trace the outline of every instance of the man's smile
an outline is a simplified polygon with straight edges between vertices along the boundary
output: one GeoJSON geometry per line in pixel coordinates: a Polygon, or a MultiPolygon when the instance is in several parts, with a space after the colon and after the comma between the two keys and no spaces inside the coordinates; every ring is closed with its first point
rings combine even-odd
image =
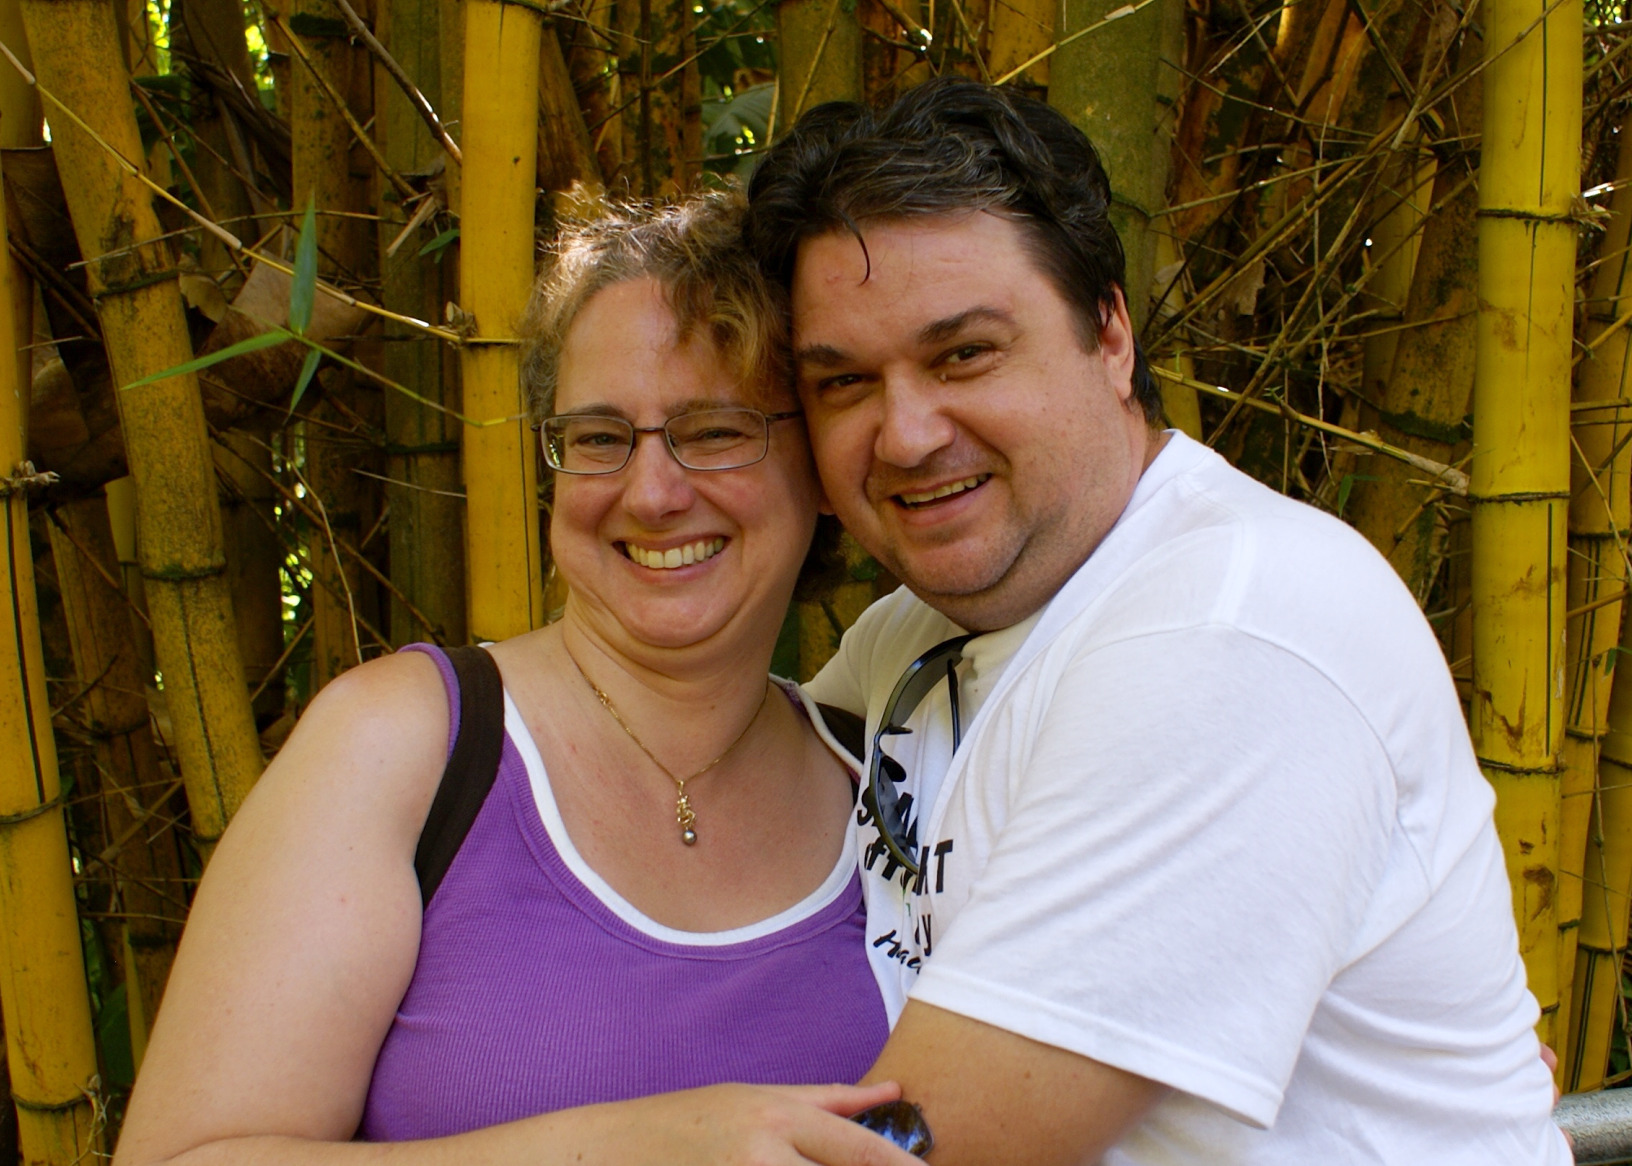
{"type": "Polygon", "coordinates": [[[975,489],[990,479],[991,473],[982,473],[919,492],[903,491],[894,495],[895,500],[901,505],[910,509],[918,509],[947,498],[975,489]]]}

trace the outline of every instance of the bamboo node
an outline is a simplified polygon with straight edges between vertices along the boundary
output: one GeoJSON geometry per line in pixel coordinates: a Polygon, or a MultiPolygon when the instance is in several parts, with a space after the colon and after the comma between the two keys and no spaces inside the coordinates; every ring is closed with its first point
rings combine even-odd
{"type": "Polygon", "coordinates": [[[59,792],[56,796],[38,805],[27,810],[12,814],[0,815],[0,827],[15,826],[41,816],[61,807],[65,802],[65,793],[59,792]]]}
{"type": "Polygon", "coordinates": [[[142,578],[163,582],[183,582],[215,577],[225,572],[226,564],[223,559],[198,567],[185,567],[177,565],[150,568],[143,565],[141,572],[142,578]]]}
{"type": "Polygon", "coordinates": [[[445,306],[445,319],[450,329],[456,333],[461,340],[469,340],[477,334],[477,322],[474,314],[467,312],[454,302],[448,301],[445,306]]]}
{"type": "Polygon", "coordinates": [[[1602,221],[1609,213],[1588,207],[1573,207],[1570,211],[1560,214],[1554,214],[1511,208],[1481,208],[1474,213],[1478,218],[1509,219],[1527,222],[1559,224],[1577,226],[1586,225],[1601,229],[1603,225],[1602,221]]]}
{"type": "Polygon", "coordinates": [[[23,1097],[14,1090],[10,1092],[11,1099],[17,1107],[33,1112],[48,1113],[65,1112],[70,1111],[82,1105],[94,1105],[94,1099],[89,1089],[82,1089],[78,1096],[61,1101],[53,1102],[37,1101],[23,1097]]]}
{"type": "Polygon", "coordinates": [[[0,478],[0,498],[8,497],[13,494],[23,493],[30,489],[42,489],[54,484],[60,480],[57,473],[50,471],[37,471],[32,461],[25,460],[18,464],[13,474],[8,477],[0,478]]]}
{"type": "Polygon", "coordinates": [[[1567,500],[1573,495],[1568,491],[1539,491],[1484,494],[1475,494],[1470,491],[1466,496],[1471,503],[1519,503],[1545,501],[1567,500]]]}
{"type": "Polygon", "coordinates": [[[93,301],[113,296],[126,294],[179,279],[182,272],[173,268],[149,273],[132,279],[114,283],[99,280],[100,286],[90,291],[93,301]]]}
{"type": "Polygon", "coordinates": [[[1482,770],[1490,770],[1522,777],[1526,776],[1546,778],[1555,778],[1562,774],[1565,767],[1556,760],[1550,764],[1525,766],[1502,762],[1480,756],[1476,759],[1482,770]]]}

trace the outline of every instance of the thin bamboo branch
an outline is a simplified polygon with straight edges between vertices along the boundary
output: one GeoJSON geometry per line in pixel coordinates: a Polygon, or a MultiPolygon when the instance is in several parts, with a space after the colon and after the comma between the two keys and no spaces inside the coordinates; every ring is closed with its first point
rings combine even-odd
{"type": "Polygon", "coordinates": [[[347,0],[334,0],[350,27],[396,82],[429,129],[433,137],[456,164],[462,162],[462,154],[457,144],[451,139],[434,109],[417,86],[374,35],[347,0]]]}

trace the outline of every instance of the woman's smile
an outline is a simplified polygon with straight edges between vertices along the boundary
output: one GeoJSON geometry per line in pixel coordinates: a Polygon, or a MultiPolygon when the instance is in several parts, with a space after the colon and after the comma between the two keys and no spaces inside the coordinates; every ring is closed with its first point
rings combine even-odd
{"type": "Polygon", "coordinates": [[[661,571],[671,571],[682,567],[702,563],[712,558],[725,548],[727,539],[716,536],[661,548],[625,540],[613,543],[625,557],[644,568],[661,571]]]}

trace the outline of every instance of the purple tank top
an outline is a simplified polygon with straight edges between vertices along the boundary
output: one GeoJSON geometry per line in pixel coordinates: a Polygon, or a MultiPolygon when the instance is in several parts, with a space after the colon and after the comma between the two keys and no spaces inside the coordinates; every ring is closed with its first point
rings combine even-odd
{"type": "MultiPolygon", "coordinates": [[[[888,1034],[885,1010],[865,953],[865,916],[858,875],[840,866],[814,895],[772,920],[736,931],[704,936],[670,931],[636,914],[593,874],[565,841],[535,746],[511,706],[507,708],[505,741],[495,784],[425,914],[415,972],[378,1055],[358,1135],[367,1141],[399,1141],[449,1135],[554,1110],[724,1082],[807,1084],[856,1081],[870,1068],[888,1034]]],[[[460,721],[456,681],[447,657],[433,647],[412,645],[435,659],[447,684],[454,730],[460,721]]]]}

